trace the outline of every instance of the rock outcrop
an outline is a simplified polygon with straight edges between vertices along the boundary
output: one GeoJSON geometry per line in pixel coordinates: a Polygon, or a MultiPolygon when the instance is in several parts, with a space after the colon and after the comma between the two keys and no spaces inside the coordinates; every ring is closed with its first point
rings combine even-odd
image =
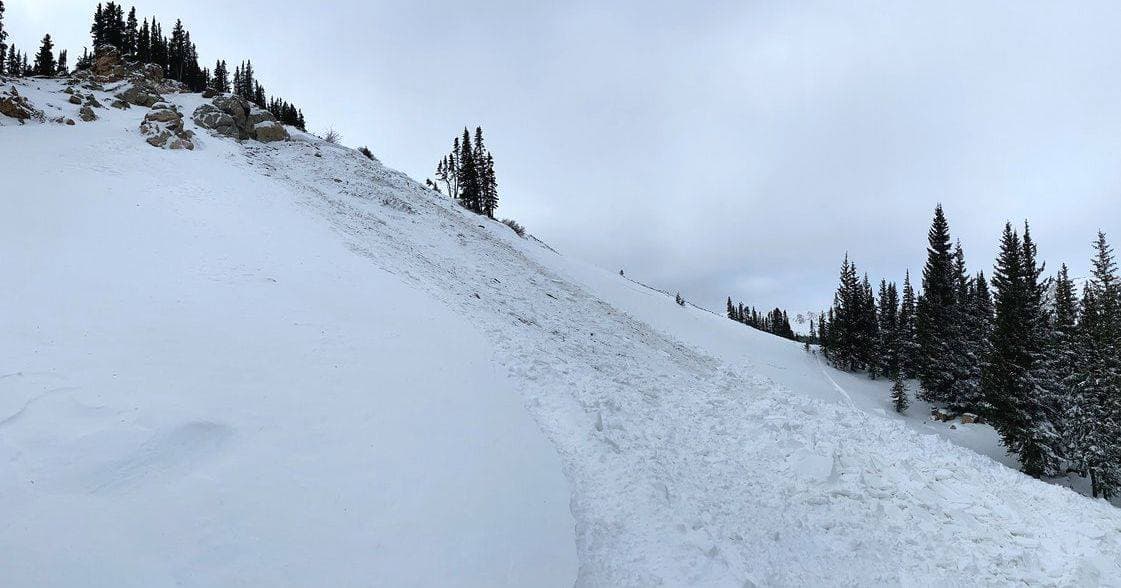
{"type": "Polygon", "coordinates": [[[91,106],[87,105],[81,108],[79,114],[82,121],[87,122],[91,122],[97,120],[98,118],[91,106]]]}
{"type": "Polygon", "coordinates": [[[95,56],[91,65],[91,73],[98,78],[107,81],[118,81],[124,79],[128,74],[128,69],[125,65],[120,51],[116,48],[109,45],[104,45],[97,48],[95,52],[95,56]]]}
{"type": "Polygon", "coordinates": [[[239,96],[218,96],[209,104],[205,104],[197,108],[193,114],[193,121],[201,127],[211,130],[219,135],[241,140],[251,139],[263,142],[281,141],[289,139],[289,134],[283,125],[276,121],[274,116],[267,111],[254,108],[249,102],[239,96]]]}
{"type": "Polygon", "coordinates": [[[163,98],[159,93],[157,88],[152,84],[145,80],[141,80],[136,82],[125,91],[116,94],[117,99],[132,105],[151,107],[157,103],[162,102],[163,98]]]}
{"type": "Polygon", "coordinates": [[[17,119],[22,123],[30,119],[44,120],[44,116],[42,112],[34,108],[26,98],[20,95],[14,85],[8,92],[0,95],[0,114],[8,117],[17,119]]]}
{"type": "Polygon", "coordinates": [[[194,150],[194,144],[192,140],[194,134],[190,131],[185,129],[182,114],[173,106],[163,102],[155,104],[152,110],[146,116],[140,127],[141,132],[148,137],[146,142],[155,147],[177,150],[181,149],[194,150]]]}

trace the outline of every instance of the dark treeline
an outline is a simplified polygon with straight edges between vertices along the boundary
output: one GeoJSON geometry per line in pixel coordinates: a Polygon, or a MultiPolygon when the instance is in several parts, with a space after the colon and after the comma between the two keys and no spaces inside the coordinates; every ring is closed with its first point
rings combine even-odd
{"type": "MultiPolygon", "coordinates": [[[[761,314],[753,307],[747,307],[742,303],[734,304],[729,296],[727,300],[726,314],[728,318],[759,330],[792,340],[799,340],[792,328],[786,311],[779,308],[761,314]]],[[[811,332],[813,329],[813,324],[811,320],[811,332]]]]}
{"type": "Polygon", "coordinates": [[[855,264],[845,257],[832,309],[819,319],[818,338],[823,354],[838,368],[895,380],[892,395],[897,410],[906,410],[905,379],[918,379],[920,399],[957,411],[979,414],[997,429],[1005,446],[1018,454],[1024,472],[1037,477],[1053,477],[1073,473],[1090,478],[1093,495],[1109,498],[1121,492],[1121,287],[1113,252],[1102,232],[1093,243],[1093,272],[1080,297],[1064,265],[1048,278],[1027,222],[1021,231],[1006,223],[990,284],[983,272],[968,273],[962,245],[952,240],[948,220],[938,206],[928,236],[928,256],[922,273],[921,293],[916,296],[908,272],[901,287],[883,280],[875,293],[866,274],[860,278],[855,264]]]}
{"type": "Polygon", "coordinates": [[[438,191],[444,192],[473,212],[493,218],[499,202],[493,156],[485,147],[482,128],[476,127],[473,143],[468,128],[464,127],[462,137],[454,138],[451,152],[440,160],[435,171],[436,180],[426,180],[428,185],[438,191]]]}
{"type": "MultiPolygon", "coordinates": [[[[276,96],[269,96],[254,74],[251,62],[245,61],[234,70],[232,84],[225,60],[218,60],[213,70],[200,67],[197,48],[189,32],[180,20],[176,21],[169,36],[165,35],[163,26],[155,18],[138,20],[135,8],[130,8],[126,15],[123,5],[113,1],[96,6],[90,31],[95,53],[84,52],[75,64],[78,69],[89,69],[100,52],[111,46],[119,51],[126,60],[141,64],[153,63],[161,67],[166,78],[181,82],[192,92],[211,90],[222,93],[232,92],[264,109],[268,110],[282,123],[306,129],[302,112],[294,105],[276,96]]],[[[44,37],[33,64],[29,66],[26,54],[5,43],[6,35],[3,29],[3,4],[0,0],[0,74],[15,77],[69,75],[67,51],[62,50],[55,59],[53,43],[49,34],[44,37]]]]}

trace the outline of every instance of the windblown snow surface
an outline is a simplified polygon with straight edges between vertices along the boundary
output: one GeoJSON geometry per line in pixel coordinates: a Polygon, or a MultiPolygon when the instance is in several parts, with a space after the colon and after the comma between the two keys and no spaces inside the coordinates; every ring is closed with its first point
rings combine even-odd
{"type": "MultiPolygon", "coordinates": [[[[833,371],[792,343],[773,338],[564,256],[491,220],[475,216],[381,163],[303,133],[281,144],[238,143],[200,133],[195,152],[154,150],[137,132],[146,109],[100,110],[102,121],[77,125],[0,123],[0,312],[0,584],[7,586],[160,586],[577,585],[610,586],[1121,585],[1121,510],[1019,474],[995,451],[988,427],[898,418],[887,411],[886,386],[833,371]]],[[[51,115],[77,116],[57,81],[29,80],[19,90],[51,115]]],[[[168,97],[189,114],[201,101],[197,94],[168,97]]]]}

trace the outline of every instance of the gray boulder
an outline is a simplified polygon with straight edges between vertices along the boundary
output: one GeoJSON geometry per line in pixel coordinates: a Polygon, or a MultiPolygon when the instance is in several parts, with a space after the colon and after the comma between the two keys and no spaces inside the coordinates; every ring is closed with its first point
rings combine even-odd
{"type": "Polygon", "coordinates": [[[146,116],[140,127],[141,132],[147,137],[146,142],[155,147],[176,150],[183,149],[194,150],[193,132],[184,129],[183,115],[173,108],[163,108],[150,111],[146,116]]]}
{"type": "Polygon", "coordinates": [[[97,115],[89,105],[85,105],[80,110],[80,118],[85,122],[91,122],[97,120],[97,115]]]}
{"type": "Polygon", "coordinates": [[[289,134],[283,125],[274,121],[264,121],[255,126],[253,130],[254,138],[259,141],[267,143],[277,141],[289,140],[289,134]]]}
{"type": "Polygon", "coordinates": [[[194,122],[200,127],[212,130],[220,135],[240,140],[242,131],[238,126],[236,119],[231,115],[211,104],[204,104],[195,110],[193,117],[194,122]]]}
{"type": "Polygon", "coordinates": [[[117,94],[116,98],[131,104],[139,106],[150,107],[164,100],[150,85],[143,83],[135,83],[128,89],[123,92],[117,94]]]}
{"type": "Polygon", "coordinates": [[[286,129],[276,121],[274,116],[267,111],[256,109],[245,99],[235,96],[218,96],[209,104],[204,104],[195,110],[192,117],[198,126],[211,130],[220,135],[241,140],[253,139],[263,142],[287,140],[289,135],[286,129]]]}

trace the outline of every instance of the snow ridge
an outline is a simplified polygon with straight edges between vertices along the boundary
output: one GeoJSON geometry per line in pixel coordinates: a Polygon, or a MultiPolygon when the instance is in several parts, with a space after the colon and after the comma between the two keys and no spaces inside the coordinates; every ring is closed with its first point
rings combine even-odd
{"type": "Polygon", "coordinates": [[[749,366],[729,366],[613,308],[548,267],[553,254],[519,239],[501,225],[469,214],[402,175],[340,150],[313,157],[315,147],[298,145],[285,150],[258,150],[259,164],[312,197],[309,203],[344,234],[354,250],[443,300],[483,329],[498,348],[497,360],[510,369],[536,419],[559,449],[572,487],[581,565],[579,585],[774,585],[1029,584],[1036,585],[1107,584],[1121,577],[1121,566],[1107,554],[1121,553],[1121,518],[1115,509],[1026,477],[977,454],[856,409],[805,398],[775,382],[752,374],[749,366]]]}

